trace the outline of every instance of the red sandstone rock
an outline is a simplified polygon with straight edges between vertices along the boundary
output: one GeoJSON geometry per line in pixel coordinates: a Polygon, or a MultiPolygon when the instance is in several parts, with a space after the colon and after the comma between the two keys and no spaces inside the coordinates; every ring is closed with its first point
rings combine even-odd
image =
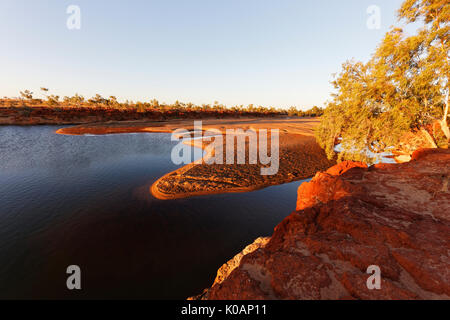
{"type": "Polygon", "coordinates": [[[367,164],[362,162],[346,161],[344,161],[328,169],[326,172],[331,175],[336,176],[341,175],[351,169],[356,168],[367,168],[367,164]]]}
{"type": "Polygon", "coordinates": [[[428,148],[432,148],[436,146],[428,139],[425,134],[428,130],[429,136],[434,136],[435,140],[439,147],[447,147],[440,125],[439,121],[435,121],[435,122],[425,127],[424,130],[419,131],[407,132],[400,140],[396,147],[392,152],[394,156],[393,158],[399,163],[407,162],[411,160],[413,153],[417,150],[428,148]]]}
{"type": "Polygon", "coordinates": [[[275,229],[273,236],[267,244],[242,257],[238,266],[220,282],[216,282],[202,297],[210,299],[450,299],[450,194],[449,190],[450,150],[421,150],[414,153],[412,162],[400,164],[380,164],[368,168],[360,163],[345,162],[323,173],[319,173],[310,183],[305,183],[299,188],[297,210],[279,224],[275,229]],[[369,290],[366,284],[369,275],[366,271],[371,264],[381,267],[381,290],[369,290]]]}

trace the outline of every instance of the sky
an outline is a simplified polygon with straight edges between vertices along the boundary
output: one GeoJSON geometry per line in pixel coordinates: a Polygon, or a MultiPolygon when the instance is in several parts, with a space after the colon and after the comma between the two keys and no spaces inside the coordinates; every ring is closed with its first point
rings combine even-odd
{"type": "Polygon", "coordinates": [[[367,61],[386,32],[396,21],[396,12],[402,0],[224,0],[0,0],[0,96],[16,97],[20,90],[28,89],[38,94],[40,87],[48,87],[52,94],[63,96],[77,93],[90,97],[98,93],[106,97],[114,95],[120,100],[147,101],[155,98],[161,102],[172,103],[177,100],[199,104],[219,102],[229,106],[250,104],[283,108],[294,106],[304,109],[323,105],[330,97],[332,75],[340,70],[342,63],[349,59],[367,61]],[[78,5],[81,13],[81,28],[71,30],[67,28],[68,5],[78,5]],[[366,12],[372,4],[380,8],[381,18],[380,29],[369,29],[366,21],[372,16],[366,12]]]}

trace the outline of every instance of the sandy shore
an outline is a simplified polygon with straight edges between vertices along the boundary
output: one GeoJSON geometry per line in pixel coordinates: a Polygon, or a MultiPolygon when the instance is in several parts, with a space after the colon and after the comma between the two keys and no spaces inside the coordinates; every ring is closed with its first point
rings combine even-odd
{"type": "MultiPolygon", "coordinates": [[[[106,123],[97,123],[80,125],[59,129],[55,133],[70,135],[99,134],[112,134],[146,132],[170,133],[178,128],[182,128],[193,131],[195,119],[185,119],[183,120],[151,121],[126,121],[106,123]]],[[[202,125],[205,130],[214,128],[223,131],[227,129],[241,128],[245,130],[250,128],[259,129],[265,129],[278,128],[283,133],[289,133],[300,134],[308,136],[314,136],[314,129],[319,123],[319,118],[272,118],[268,119],[262,118],[240,118],[238,119],[197,119],[202,121],[202,125]]]]}
{"type": "MultiPolygon", "coordinates": [[[[235,192],[246,192],[260,189],[266,187],[301,180],[314,176],[316,172],[325,170],[335,163],[328,160],[324,152],[315,141],[314,130],[320,120],[314,118],[276,119],[214,119],[202,120],[202,130],[215,129],[223,133],[228,129],[251,129],[258,131],[262,129],[279,129],[279,169],[277,174],[268,176],[261,175],[261,167],[266,167],[271,165],[253,164],[229,164],[205,164],[203,159],[193,162],[163,176],[152,185],[150,191],[156,198],[165,200],[212,194],[235,192]]],[[[180,120],[145,122],[135,122],[82,125],[58,130],[58,134],[80,135],[85,134],[107,134],[141,132],[172,132],[177,129],[182,128],[191,131],[195,128],[193,120],[180,120]]],[[[198,140],[188,140],[191,144],[204,149],[208,144],[198,140]]]]}

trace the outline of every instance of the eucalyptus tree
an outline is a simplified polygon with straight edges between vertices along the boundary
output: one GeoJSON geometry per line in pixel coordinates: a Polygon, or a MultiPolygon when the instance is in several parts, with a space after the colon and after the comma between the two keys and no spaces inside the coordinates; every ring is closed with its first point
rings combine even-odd
{"type": "Polygon", "coordinates": [[[385,36],[368,63],[349,61],[343,64],[342,70],[333,82],[336,92],[328,104],[316,133],[319,142],[330,158],[335,157],[335,143],[341,143],[341,149],[338,156],[340,160],[345,159],[371,161],[368,151],[377,154],[390,150],[399,143],[406,132],[420,131],[433,147],[447,146],[450,136],[447,122],[449,99],[449,34],[450,6],[446,0],[405,0],[398,12],[399,20],[404,20],[408,23],[421,22],[422,26],[412,35],[407,35],[401,28],[392,28],[385,36]],[[427,129],[435,123],[439,123],[441,134],[427,129]]]}

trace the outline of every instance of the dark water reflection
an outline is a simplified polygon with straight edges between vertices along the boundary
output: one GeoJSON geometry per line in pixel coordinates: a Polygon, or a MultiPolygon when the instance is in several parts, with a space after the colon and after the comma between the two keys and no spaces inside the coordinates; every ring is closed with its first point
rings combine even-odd
{"type": "Polygon", "coordinates": [[[0,298],[115,298],[182,299],[200,292],[211,284],[219,267],[257,237],[270,235],[277,224],[295,208],[296,190],[301,182],[278,186],[251,193],[218,195],[187,199],[161,201],[152,197],[148,191],[152,183],[165,173],[178,168],[170,162],[171,143],[169,134],[131,134],[100,136],[63,136],[54,134],[56,127],[9,127],[0,127],[0,298]],[[66,267],[73,264],[80,265],[82,272],[82,291],[74,292],[66,290],[66,267]]]}

